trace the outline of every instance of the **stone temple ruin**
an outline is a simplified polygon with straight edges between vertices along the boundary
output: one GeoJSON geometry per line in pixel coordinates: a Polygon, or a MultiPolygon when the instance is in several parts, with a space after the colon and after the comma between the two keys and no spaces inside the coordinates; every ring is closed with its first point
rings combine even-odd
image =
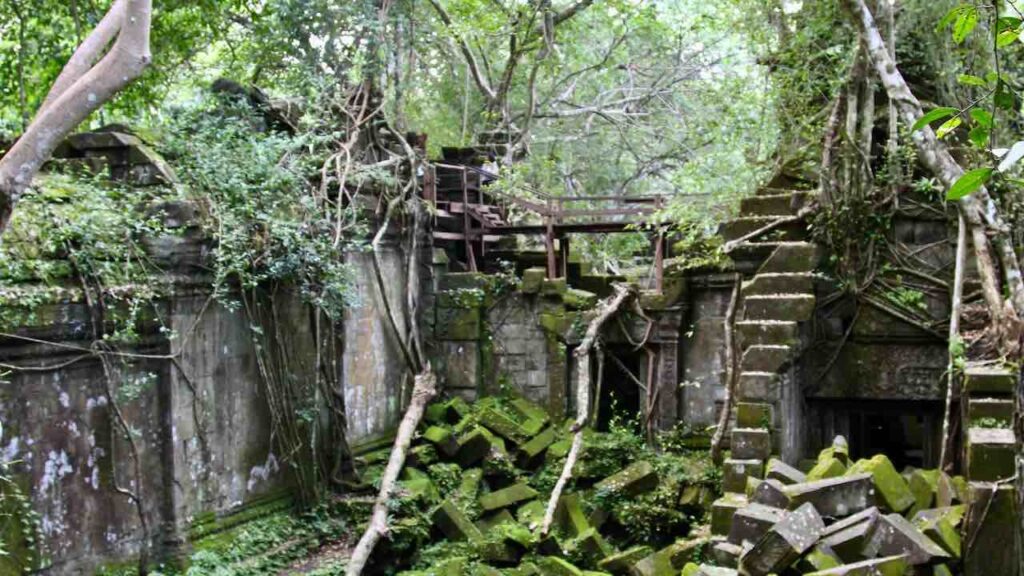
{"type": "MultiPolygon", "coordinates": [[[[404,489],[430,505],[435,538],[481,544],[475,554],[491,565],[520,574],[782,574],[1016,574],[1015,495],[1007,479],[1014,475],[1013,401],[1017,373],[997,365],[968,366],[958,398],[964,425],[955,437],[956,475],[938,470],[948,346],[936,333],[875,308],[855,309],[819,271],[829,255],[811,240],[806,209],[815,196],[807,182],[779,179],[743,200],[738,216],[720,227],[731,262],[723,267],[693,268],[674,256],[671,229],[654,230],[641,279],[598,273],[569,246],[573,235],[628,231],[660,207],[660,198],[510,199],[488,188],[494,143],[475,148],[447,150],[423,175],[423,199],[430,205],[431,225],[416,238],[422,269],[407,270],[403,234],[384,237],[384,274],[398,291],[412,272],[418,275],[426,342],[446,396],[431,406],[402,478],[404,489]],[[735,320],[737,378],[720,482],[678,482],[680,508],[709,516],[710,528],[664,547],[613,548],[601,534],[611,512],[583,502],[594,494],[634,496],[666,486],[653,463],[642,459],[586,479],[588,493],[567,492],[558,503],[559,538],[533,535],[547,497],[527,482],[488,473],[485,461],[501,453],[524,479],[537,471],[545,458],[564,457],[569,445],[563,419],[575,412],[575,349],[596,306],[622,281],[639,283],[638,308],[604,330],[604,369],[596,384],[596,429],[606,432],[616,411],[641,419],[645,433],[685,429],[689,448],[706,450],[726,397],[728,332],[725,322],[737,274],[742,280],[735,320]],[[456,464],[463,474],[455,491],[442,495],[426,469],[436,462],[456,464]],[[459,503],[471,502],[477,518],[468,517],[459,503]],[[505,524],[497,540],[486,533],[505,524]]],[[[195,373],[189,380],[158,357],[170,351],[166,335],[146,333],[135,351],[154,356],[135,368],[153,382],[131,404],[132,417],[146,424],[138,433],[152,537],[168,557],[292,501],[292,480],[273,452],[253,348],[242,318],[208,299],[201,265],[209,250],[194,223],[198,207],[170,203],[159,210],[178,235],[148,241],[175,289],[164,304],[172,330],[199,327],[180,357],[195,373]]],[[[109,490],[108,455],[118,447],[102,444],[112,423],[99,391],[102,366],[87,361],[62,366],[88,338],[86,305],[71,292],[45,302],[34,322],[0,338],[3,363],[52,368],[10,373],[0,390],[5,452],[16,461],[39,522],[50,574],[88,573],[114,559],[127,559],[139,548],[141,526],[128,504],[109,490]]],[[[360,466],[372,466],[384,460],[402,412],[404,365],[383,321],[369,253],[355,251],[344,256],[354,271],[358,304],[346,311],[337,379],[347,410],[349,442],[360,466]]],[[[72,138],[60,153],[138,186],[174,181],[174,172],[137,137],[119,128],[72,138]]],[[[953,258],[945,218],[909,210],[899,213],[892,234],[941,269],[953,258]]],[[[310,330],[298,299],[281,313],[293,337],[293,369],[306,376],[316,369],[310,330]]],[[[937,298],[924,303],[936,322],[948,316],[948,304],[937,298]]],[[[466,559],[453,558],[439,574],[469,574],[466,559]]]]}

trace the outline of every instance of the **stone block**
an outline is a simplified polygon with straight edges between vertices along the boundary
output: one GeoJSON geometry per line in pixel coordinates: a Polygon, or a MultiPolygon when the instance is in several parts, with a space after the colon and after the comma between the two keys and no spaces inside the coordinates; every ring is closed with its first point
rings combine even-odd
{"type": "Polygon", "coordinates": [[[539,499],[525,503],[518,507],[516,514],[517,521],[527,527],[540,526],[543,520],[546,510],[546,502],[539,499]]]}
{"type": "Polygon", "coordinates": [[[769,403],[776,402],[781,399],[781,393],[778,374],[773,372],[751,372],[745,371],[740,373],[737,392],[738,399],[742,401],[752,401],[769,403]]]}
{"type": "Polygon", "coordinates": [[[873,513],[866,517],[862,514],[855,515],[859,521],[845,523],[841,526],[829,526],[827,535],[823,535],[820,543],[828,548],[845,563],[857,562],[867,558],[864,551],[877,526],[877,519],[881,516],[874,507],[866,511],[873,513]]]}
{"type": "Polygon", "coordinates": [[[834,438],[831,446],[822,450],[818,456],[819,459],[828,458],[835,458],[839,460],[846,466],[850,466],[849,448],[847,440],[843,436],[839,435],[834,438]]]}
{"type": "Polygon", "coordinates": [[[583,290],[572,288],[568,288],[562,295],[563,302],[568,309],[573,310],[587,310],[593,308],[598,303],[598,296],[594,293],[583,290]]]}
{"type": "Polygon", "coordinates": [[[771,455],[772,443],[770,432],[766,429],[756,428],[735,428],[731,434],[731,456],[736,459],[745,460],[752,459],[765,460],[771,455]]]}
{"type": "Polygon", "coordinates": [[[929,522],[935,519],[944,519],[955,528],[959,527],[964,519],[966,508],[962,503],[961,505],[942,507],[918,511],[911,519],[911,522],[916,525],[929,522]]]}
{"type": "Polygon", "coordinates": [[[960,558],[961,554],[961,536],[955,526],[946,517],[939,515],[921,518],[912,524],[931,540],[943,548],[948,554],[954,558],[960,558]]]}
{"type": "MultiPolygon", "coordinates": [[[[737,571],[731,568],[705,565],[701,565],[697,567],[696,571],[692,572],[692,576],[735,576],[739,575],[737,571]]],[[[691,576],[684,571],[683,576],[691,576]]]]}
{"type": "Polygon", "coordinates": [[[754,345],[792,345],[796,343],[798,335],[798,323],[794,321],[768,321],[742,320],[735,323],[738,344],[742,350],[754,345]]]}
{"type": "Polygon", "coordinates": [[[728,538],[729,542],[741,546],[744,542],[755,543],[774,525],[782,519],[787,512],[783,509],[775,508],[756,503],[752,503],[747,506],[736,511],[733,516],[728,538]]]}
{"type": "Polygon", "coordinates": [[[821,252],[816,245],[806,242],[781,242],[758,270],[757,274],[770,273],[781,273],[810,272],[815,269],[821,256],[821,252]]]}
{"type": "Polygon", "coordinates": [[[539,268],[531,268],[524,270],[519,287],[520,291],[525,294],[536,294],[540,292],[542,284],[546,277],[546,269],[537,267],[539,268]]]}
{"type": "Polygon", "coordinates": [[[741,429],[748,428],[755,428],[771,429],[773,422],[772,413],[772,405],[767,403],[738,402],[736,406],[736,426],[741,429]]]}
{"type": "Polygon", "coordinates": [[[538,405],[524,398],[515,398],[509,402],[509,406],[518,414],[521,420],[526,421],[539,421],[542,425],[549,423],[549,416],[545,409],[538,405]]]}
{"type": "Polygon", "coordinates": [[[782,321],[801,322],[810,319],[814,311],[816,300],[813,295],[803,294],[792,294],[790,295],[764,295],[750,296],[744,300],[744,319],[758,321],[782,321]]]}
{"type": "Polygon", "coordinates": [[[634,496],[654,489],[659,482],[657,473],[649,462],[639,461],[630,465],[621,471],[597,483],[594,488],[599,492],[607,494],[619,494],[629,496],[634,496]]]}
{"type": "Polygon", "coordinates": [[[458,439],[458,446],[456,458],[457,463],[464,468],[471,466],[483,460],[489,455],[492,447],[492,442],[488,435],[481,429],[477,427],[473,427],[458,439]]]}
{"type": "Polygon", "coordinates": [[[435,446],[437,450],[449,457],[453,456],[458,451],[458,443],[450,429],[438,426],[430,426],[422,433],[422,438],[435,446]]]}
{"type": "Polygon", "coordinates": [[[809,273],[767,273],[755,275],[750,281],[744,282],[741,295],[745,298],[750,296],[778,294],[808,294],[813,293],[813,275],[809,273]]]}
{"type": "Polygon", "coordinates": [[[784,345],[756,345],[748,348],[742,353],[741,367],[744,372],[761,372],[776,373],[791,359],[792,347],[784,345]]]}
{"type": "Polygon", "coordinates": [[[862,459],[852,465],[848,470],[849,474],[867,473],[871,474],[878,502],[882,504],[889,510],[894,512],[903,513],[915,503],[915,497],[906,481],[896,470],[889,459],[883,453],[868,459],[862,459]]]}
{"type": "Polygon", "coordinates": [[[522,503],[523,502],[537,498],[538,492],[524,483],[520,483],[480,496],[478,500],[481,507],[485,512],[492,511],[522,503]]]}
{"type": "Polygon", "coordinates": [[[899,514],[894,513],[879,516],[873,533],[863,548],[865,557],[904,555],[908,565],[931,565],[942,562],[950,558],[949,554],[919,530],[909,521],[899,514]]]}
{"type": "Polygon", "coordinates": [[[493,408],[488,407],[478,413],[478,422],[492,432],[516,444],[524,443],[528,439],[528,435],[517,422],[507,415],[493,408]]]}
{"type": "Polygon", "coordinates": [[[464,470],[457,491],[458,497],[464,501],[472,501],[476,500],[479,493],[483,475],[483,471],[477,467],[472,469],[464,470]]]}
{"type": "Polygon", "coordinates": [[[472,289],[487,290],[491,285],[492,281],[488,274],[480,272],[449,272],[441,276],[439,280],[439,291],[464,290],[472,289]]]}
{"type": "Polygon", "coordinates": [[[821,515],[838,518],[857,513],[870,507],[874,502],[874,491],[870,474],[860,474],[791,485],[786,487],[785,492],[790,498],[790,507],[797,507],[807,503],[812,504],[821,515]]]}
{"type": "Polygon", "coordinates": [[[1013,394],[1016,386],[1017,376],[1012,370],[1002,367],[968,366],[965,371],[965,386],[969,396],[1009,396],[1013,394]]]}
{"type": "Polygon", "coordinates": [[[762,460],[756,459],[730,459],[725,460],[723,464],[723,491],[730,492],[745,493],[746,487],[746,479],[749,477],[762,478],[764,471],[764,464],[762,460]]]}
{"type": "Polygon", "coordinates": [[[479,541],[482,537],[481,531],[449,500],[447,500],[434,510],[432,517],[434,523],[449,540],[458,541],[479,541]]]}
{"type": "Polygon", "coordinates": [[[596,565],[602,560],[612,554],[614,550],[610,545],[608,545],[599,532],[593,528],[588,528],[566,543],[565,552],[575,558],[583,558],[588,565],[596,565]]]}
{"type": "Polygon", "coordinates": [[[799,573],[804,574],[824,570],[840,566],[844,563],[832,549],[820,542],[796,562],[796,569],[799,573]]]}
{"type": "Polygon", "coordinates": [[[1000,484],[971,481],[968,486],[969,511],[964,533],[971,535],[972,545],[963,549],[963,576],[1020,576],[1017,567],[1021,552],[1017,546],[1016,532],[1019,522],[1016,512],[1016,492],[1012,484],[1000,484]]]}
{"type": "Polygon", "coordinates": [[[819,458],[815,465],[806,475],[807,481],[814,481],[832,478],[841,477],[847,472],[847,468],[839,459],[832,457],[819,458]]]}
{"type": "Polygon", "coordinates": [[[906,572],[908,565],[904,557],[900,555],[873,559],[805,574],[805,576],[903,576],[906,572]]]}
{"type": "Polygon", "coordinates": [[[1000,428],[969,428],[968,433],[967,460],[967,475],[973,481],[996,481],[1012,477],[1014,473],[1015,436],[1012,430],[1000,428]]]}
{"type": "Polygon", "coordinates": [[[548,427],[542,432],[533,437],[532,439],[520,446],[518,457],[518,461],[521,467],[528,468],[535,466],[548,448],[552,445],[557,437],[557,432],[554,427],[548,427]]]}
{"type": "Polygon", "coordinates": [[[791,466],[779,459],[773,458],[768,461],[767,466],[766,478],[776,480],[786,485],[807,482],[806,474],[791,466]]]}
{"type": "Polygon", "coordinates": [[[912,518],[920,511],[932,508],[935,504],[936,496],[938,492],[939,474],[939,470],[915,470],[909,474],[908,486],[914,498],[914,504],[906,515],[907,517],[912,518]]]}
{"type": "Polygon", "coordinates": [[[1011,427],[1013,419],[1014,405],[1013,400],[996,398],[968,398],[968,421],[972,425],[980,421],[984,421],[1000,423],[1004,427],[1011,427]]]}
{"type": "Polygon", "coordinates": [[[642,559],[650,555],[654,551],[648,546],[642,545],[638,545],[623,551],[609,555],[598,563],[598,566],[601,570],[615,574],[629,574],[632,566],[642,559]]]}
{"type": "Polygon", "coordinates": [[[734,569],[738,567],[739,559],[743,552],[743,548],[740,546],[727,541],[720,541],[713,544],[710,553],[711,558],[717,566],[730,568],[734,569]]]}
{"type": "Polygon", "coordinates": [[[553,556],[541,556],[536,562],[542,573],[548,576],[584,576],[584,572],[579,568],[567,561],[561,558],[553,556]]]}
{"type": "Polygon", "coordinates": [[[485,516],[476,522],[475,524],[482,533],[486,533],[496,527],[506,523],[515,523],[516,519],[512,515],[507,509],[502,509],[497,512],[485,516]]]}
{"type": "Polygon", "coordinates": [[[480,308],[463,308],[435,307],[435,335],[437,339],[449,341],[476,341],[482,337],[482,313],[480,308]]]}
{"type": "Polygon", "coordinates": [[[748,504],[747,500],[742,494],[734,493],[728,493],[711,504],[711,531],[713,535],[718,535],[725,536],[729,534],[734,513],[748,504]]]}
{"type": "Polygon", "coordinates": [[[687,562],[693,558],[696,552],[709,541],[705,538],[695,538],[679,540],[638,561],[632,568],[634,574],[638,576],[656,576],[669,575],[674,576],[687,562]]]}
{"type": "Polygon", "coordinates": [[[749,576],[763,576],[780,573],[792,565],[817,542],[825,527],[823,519],[814,506],[808,503],[786,514],[784,518],[773,526],[755,545],[744,553],[740,559],[740,571],[749,576]]]}
{"type": "Polygon", "coordinates": [[[759,481],[752,494],[749,499],[755,503],[782,509],[788,509],[789,505],[789,499],[784,490],[785,485],[777,479],[771,478],[759,481]]]}
{"type": "Polygon", "coordinates": [[[567,533],[573,535],[578,535],[591,528],[591,526],[583,510],[578,494],[572,493],[561,496],[556,507],[555,515],[555,519],[558,525],[567,533]]]}

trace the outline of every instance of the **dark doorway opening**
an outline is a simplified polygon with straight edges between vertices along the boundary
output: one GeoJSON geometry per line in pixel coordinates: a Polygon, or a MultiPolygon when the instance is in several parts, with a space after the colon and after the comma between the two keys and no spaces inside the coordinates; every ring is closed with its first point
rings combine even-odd
{"type": "Polygon", "coordinates": [[[644,381],[645,377],[641,368],[645,363],[641,362],[642,354],[625,345],[607,345],[605,355],[604,370],[600,389],[599,406],[596,424],[598,430],[607,431],[613,419],[628,422],[637,422],[641,412],[642,391],[633,378],[644,381]],[[630,371],[631,377],[625,370],[630,371]]]}
{"type": "Polygon", "coordinates": [[[899,471],[907,466],[931,468],[937,465],[942,429],[942,403],[935,401],[881,400],[808,400],[808,424],[814,450],[807,456],[814,457],[821,448],[828,446],[836,435],[844,435],[849,441],[851,458],[865,458],[883,452],[899,471]]]}

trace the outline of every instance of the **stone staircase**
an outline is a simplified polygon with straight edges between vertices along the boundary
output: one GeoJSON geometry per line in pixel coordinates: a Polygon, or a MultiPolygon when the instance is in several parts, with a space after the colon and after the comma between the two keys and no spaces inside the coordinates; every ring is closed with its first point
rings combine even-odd
{"type": "MultiPolygon", "coordinates": [[[[740,313],[735,324],[740,354],[740,371],[735,392],[736,402],[735,424],[730,435],[731,454],[724,464],[723,487],[727,494],[716,504],[719,513],[734,510],[738,502],[743,501],[748,477],[763,478],[767,468],[781,463],[766,462],[775,454],[790,462],[796,458],[796,439],[800,393],[795,388],[794,361],[801,351],[800,323],[812,319],[815,307],[813,272],[821,256],[818,247],[807,241],[807,230],[803,221],[786,222],[762,236],[738,244],[732,252],[737,270],[749,277],[742,284],[740,313]]],[[[721,226],[720,232],[727,241],[740,239],[772,222],[792,217],[814,192],[764,188],[755,196],[743,200],[739,216],[721,226]]],[[[717,525],[729,525],[721,517],[717,525]]]]}

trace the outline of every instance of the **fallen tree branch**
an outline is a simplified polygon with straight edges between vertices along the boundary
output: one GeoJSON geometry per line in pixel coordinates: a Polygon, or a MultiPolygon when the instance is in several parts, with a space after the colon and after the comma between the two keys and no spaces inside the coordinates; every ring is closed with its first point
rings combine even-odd
{"type": "Polygon", "coordinates": [[[787,224],[795,223],[801,220],[802,216],[798,215],[777,219],[737,239],[724,243],[723,250],[727,255],[738,246],[755,238],[759,237],[768,232],[787,224]]]}
{"type": "Polygon", "coordinates": [[[949,325],[949,357],[947,369],[947,385],[943,426],[942,442],[940,452],[939,469],[944,470],[949,462],[952,440],[950,431],[951,427],[953,391],[956,380],[955,369],[955,353],[963,351],[958,351],[960,314],[962,304],[964,269],[966,262],[966,223],[962,211],[958,217],[958,231],[955,264],[954,280],[951,301],[951,315],[949,325]]]}
{"type": "Polygon", "coordinates": [[[562,471],[548,501],[540,534],[546,535],[549,533],[560,497],[566,485],[571,478],[573,469],[582,448],[583,432],[589,418],[591,375],[590,365],[592,352],[597,345],[598,336],[604,324],[620,310],[630,300],[636,297],[636,287],[628,284],[614,284],[615,294],[598,304],[597,315],[589,324],[584,337],[574,352],[577,366],[576,393],[577,418],[572,426],[574,435],[571,447],[562,471]]]}

